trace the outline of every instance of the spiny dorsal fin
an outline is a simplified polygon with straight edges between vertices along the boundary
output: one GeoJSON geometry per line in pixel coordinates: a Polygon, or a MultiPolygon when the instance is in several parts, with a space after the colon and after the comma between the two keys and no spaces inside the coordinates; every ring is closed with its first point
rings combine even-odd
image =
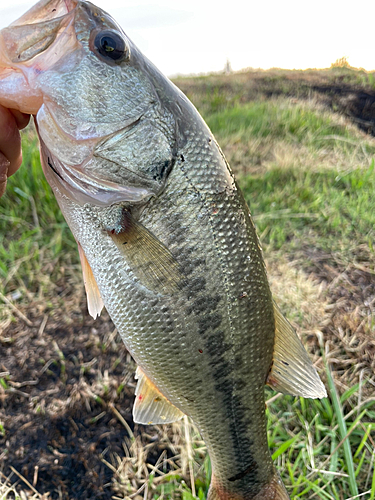
{"type": "Polygon", "coordinates": [[[133,416],[134,422],[146,425],[149,424],[162,424],[174,422],[182,418],[184,415],[181,411],[169,402],[165,397],[147,377],[138,365],[135,378],[138,379],[137,385],[135,393],[136,397],[133,408],[133,416]]]}
{"type": "Polygon", "coordinates": [[[273,365],[267,380],[267,384],[274,389],[282,393],[309,398],[322,398],[327,396],[326,390],[309,358],[307,353],[296,333],[291,325],[284,317],[276,304],[274,302],[275,330],[275,342],[273,358],[273,365]]]}
{"type": "Polygon", "coordinates": [[[84,252],[79,242],[78,247],[81,263],[84,282],[87,297],[88,311],[91,316],[95,319],[100,315],[103,308],[104,304],[99,291],[97,284],[90,266],[88,262],[84,252]]]}
{"type": "Polygon", "coordinates": [[[162,242],[140,223],[136,221],[128,211],[124,210],[120,231],[116,230],[109,231],[109,234],[120,251],[124,256],[133,273],[140,281],[144,286],[153,291],[163,294],[171,294],[179,290],[179,286],[183,283],[183,277],[180,270],[180,266],[172,254],[162,242]]]}

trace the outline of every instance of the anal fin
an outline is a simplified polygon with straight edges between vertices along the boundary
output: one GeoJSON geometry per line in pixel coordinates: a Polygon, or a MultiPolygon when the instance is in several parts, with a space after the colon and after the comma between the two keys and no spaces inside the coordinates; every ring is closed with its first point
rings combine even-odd
{"type": "Polygon", "coordinates": [[[100,315],[104,305],[103,301],[100,294],[99,289],[90,266],[88,262],[85,254],[80,244],[77,241],[81,263],[84,282],[87,297],[88,311],[91,316],[95,319],[100,315]]]}
{"type": "Polygon", "coordinates": [[[290,323],[284,317],[276,304],[274,302],[275,330],[275,342],[273,358],[273,364],[267,380],[267,384],[274,389],[282,393],[314,399],[327,397],[326,390],[304,347],[290,323]]]}
{"type": "Polygon", "coordinates": [[[136,376],[138,380],[135,393],[136,397],[133,408],[133,416],[134,422],[146,425],[149,424],[163,424],[175,422],[183,417],[184,413],[170,403],[167,399],[148,378],[144,373],[140,367],[137,367],[136,376]]]}

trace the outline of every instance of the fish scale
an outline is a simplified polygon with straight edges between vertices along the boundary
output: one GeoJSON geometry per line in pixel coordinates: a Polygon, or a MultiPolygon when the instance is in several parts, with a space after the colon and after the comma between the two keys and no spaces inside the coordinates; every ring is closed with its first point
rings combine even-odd
{"type": "Polygon", "coordinates": [[[43,170],[78,244],[90,314],[96,318],[104,303],[122,338],[138,365],[134,420],[143,424],[173,422],[186,414],[193,419],[206,443],[212,461],[212,477],[208,500],[288,500],[288,495],[273,465],[267,444],[264,392],[265,382],[284,393],[307,397],[324,397],[326,392],[299,339],[272,299],[261,251],[249,211],[221,150],[202,118],[184,95],[148,61],[109,15],[88,2],[77,0],[42,0],[10,27],[0,31],[0,104],[36,116],[43,170]]]}

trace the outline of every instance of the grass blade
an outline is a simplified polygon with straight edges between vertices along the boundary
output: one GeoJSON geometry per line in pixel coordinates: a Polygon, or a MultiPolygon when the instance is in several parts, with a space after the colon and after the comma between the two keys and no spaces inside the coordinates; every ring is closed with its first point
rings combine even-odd
{"type": "Polygon", "coordinates": [[[272,460],[276,460],[276,458],[282,454],[296,441],[299,436],[297,435],[295,436],[287,441],[286,441],[274,452],[272,456],[272,460]]]}
{"type": "Polygon", "coordinates": [[[343,446],[348,475],[349,475],[349,487],[351,495],[354,496],[358,495],[358,491],[355,474],[353,459],[351,451],[349,439],[346,439],[348,433],[339,396],[336,390],[335,384],[328,364],[325,359],[327,378],[328,384],[335,412],[338,422],[340,435],[343,442],[343,446]]]}

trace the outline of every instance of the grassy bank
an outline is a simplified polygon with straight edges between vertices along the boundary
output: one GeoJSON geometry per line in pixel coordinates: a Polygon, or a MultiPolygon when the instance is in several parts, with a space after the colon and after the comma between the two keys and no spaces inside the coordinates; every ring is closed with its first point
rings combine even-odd
{"type": "MultiPolygon", "coordinates": [[[[308,94],[290,95],[292,77],[270,75],[272,86],[281,89],[277,97],[258,92],[257,98],[245,98],[251,76],[238,75],[218,76],[181,80],[177,82],[198,107],[225,153],[238,179],[256,223],[264,251],[273,292],[281,307],[298,331],[329,391],[329,397],[320,402],[278,395],[267,389],[269,444],[273,457],[291,498],[347,500],[357,498],[375,499],[375,400],[374,395],[375,313],[375,216],[374,203],[375,181],[375,139],[361,131],[345,117],[326,108],[324,102],[308,94]]],[[[101,452],[95,451],[104,479],[98,479],[104,486],[100,498],[206,499],[210,468],[204,444],[190,422],[155,428],[134,428],[130,417],[131,397],[134,386],[131,365],[107,317],[94,324],[87,316],[75,242],[41,173],[35,136],[27,131],[24,138],[24,166],[9,182],[7,193],[0,203],[0,348],[10,356],[23,356],[22,368],[35,356],[35,367],[24,375],[6,366],[0,368],[0,395],[3,407],[0,411],[0,437],[4,446],[4,467],[0,492],[0,498],[14,498],[10,483],[19,480],[17,491],[28,491],[37,498],[78,498],[63,477],[64,467],[56,471],[65,487],[59,497],[56,479],[47,479],[48,453],[44,464],[36,459],[28,468],[6,443],[15,431],[6,413],[11,401],[13,412],[28,412],[29,429],[43,422],[55,422],[58,413],[73,419],[80,430],[81,425],[71,411],[73,402],[76,413],[87,413],[87,426],[94,431],[102,421],[105,428],[122,430],[121,446],[109,451],[104,444],[101,452]],[[26,375],[44,382],[42,386],[28,386],[26,375]],[[47,354],[39,344],[44,335],[44,344],[58,343],[47,354]],[[73,350],[83,352],[82,358],[70,351],[69,343],[77,342],[73,350]],[[43,393],[55,386],[62,392],[57,395],[43,393]],[[36,480],[32,472],[37,464],[39,472],[36,480]],[[76,386],[68,381],[76,374],[76,386]]],[[[47,442],[52,459],[68,453],[57,439],[47,442]]],[[[308,78],[320,79],[318,71],[308,78]]]]}

